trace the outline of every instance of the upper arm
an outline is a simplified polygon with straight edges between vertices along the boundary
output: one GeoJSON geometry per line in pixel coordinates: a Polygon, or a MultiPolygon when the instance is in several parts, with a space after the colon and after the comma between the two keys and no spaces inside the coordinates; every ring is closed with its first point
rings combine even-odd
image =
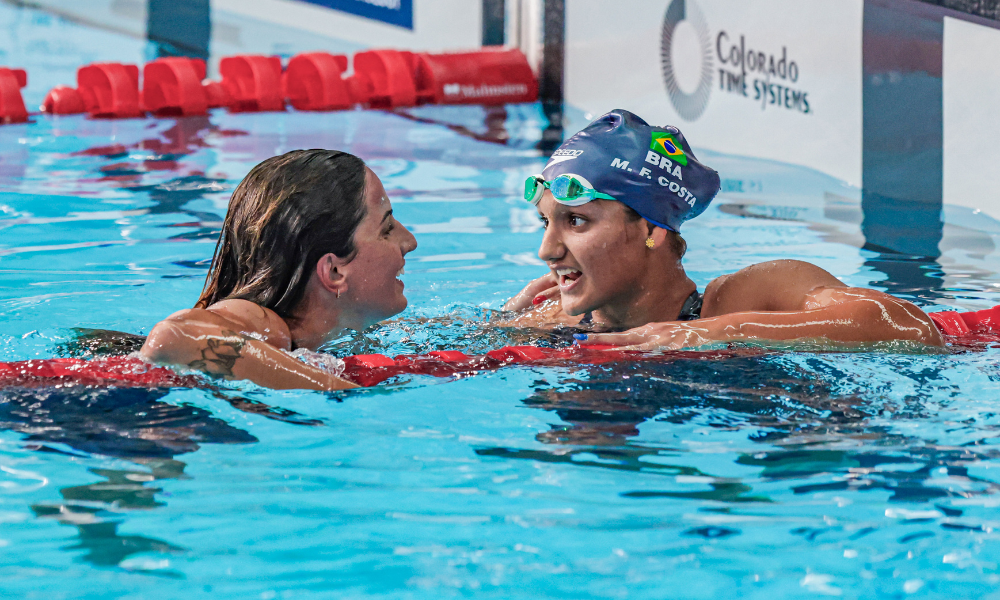
{"type": "Polygon", "coordinates": [[[745,311],[792,311],[803,310],[811,292],[819,288],[842,288],[846,286],[830,273],[813,264],[795,260],[779,260],[761,263],[747,267],[735,273],[717,278],[706,287],[702,317],[709,317],[745,311]]]}
{"type": "Polygon", "coordinates": [[[272,389],[310,389],[323,390],[346,389],[356,385],[317,368],[302,363],[280,348],[241,331],[238,323],[229,320],[210,310],[192,309],[172,315],[154,327],[140,352],[147,360],[163,364],[182,365],[202,372],[210,376],[228,379],[246,379],[272,389]]]}
{"type": "Polygon", "coordinates": [[[199,359],[202,353],[200,349],[208,338],[232,338],[233,340],[242,339],[238,324],[206,309],[191,309],[176,312],[154,326],[139,353],[150,361],[167,364],[188,364],[199,359]]]}

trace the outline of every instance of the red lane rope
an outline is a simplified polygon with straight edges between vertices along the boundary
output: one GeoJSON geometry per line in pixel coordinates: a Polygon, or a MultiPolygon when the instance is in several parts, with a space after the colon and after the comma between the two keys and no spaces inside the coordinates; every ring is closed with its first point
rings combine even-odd
{"type": "Polygon", "coordinates": [[[39,359],[14,362],[0,362],[0,388],[13,387],[50,387],[62,384],[80,386],[159,387],[195,387],[204,383],[198,377],[178,375],[169,368],[152,366],[136,358],[124,357],[111,357],[92,360],[68,358],[39,359]]]}
{"type": "MultiPolygon", "coordinates": [[[[231,112],[284,111],[288,103],[297,110],[314,111],[346,110],[356,105],[368,108],[397,108],[431,104],[470,104],[499,105],[537,101],[539,84],[524,54],[516,48],[487,47],[465,52],[431,53],[385,49],[357,52],[353,57],[353,73],[347,77],[349,57],[321,52],[300,53],[283,64],[279,56],[239,55],[222,58],[219,68],[221,81],[207,80],[204,60],[184,57],[160,58],[144,65],[140,72],[138,65],[107,62],[84,65],[77,70],[77,87],[62,85],[50,90],[40,108],[47,114],[87,114],[95,118],[137,118],[149,113],[157,117],[205,115],[210,108],[226,107],[231,112]]],[[[25,70],[0,67],[0,122],[23,122],[29,119],[20,93],[28,81],[25,70]]]]}
{"type": "MultiPolygon", "coordinates": [[[[563,348],[544,348],[532,346],[511,346],[472,356],[453,350],[392,357],[380,354],[356,355],[345,358],[344,378],[363,386],[373,386],[399,375],[428,375],[438,377],[448,377],[498,369],[510,365],[566,366],[603,364],[612,362],[637,361],[709,360],[765,354],[765,349],[737,349],[710,351],[676,351],[658,354],[619,350],[613,346],[586,345],[563,348]]],[[[58,385],[116,387],[197,387],[205,384],[205,380],[195,376],[182,376],[168,368],[152,366],[137,358],[113,357],[90,360],[71,358],[38,359],[14,362],[0,362],[0,389],[14,387],[50,387],[58,385]]],[[[931,313],[930,317],[953,344],[961,346],[989,343],[1000,343],[1000,306],[985,310],[965,313],[951,312],[931,313]]]]}
{"type": "MultiPolygon", "coordinates": [[[[1000,335],[1000,305],[989,309],[972,312],[944,312],[930,313],[929,315],[943,334],[950,336],[992,336],[996,339],[1000,335]]],[[[987,341],[999,341],[994,338],[987,341]]]]}
{"type": "Polygon", "coordinates": [[[441,351],[418,355],[402,355],[391,358],[380,354],[351,356],[344,359],[346,365],[344,377],[362,386],[370,387],[398,375],[415,374],[445,377],[498,369],[510,365],[564,366],[595,365],[613,362],[632,361],[654,361],[663,362],[681,359],[692,359],[705,360],[763,354],[766,350],[750,349],[706,351],[674,351],[656,355],[642,352],[614,350],[615,346],[595,345],[560,348],[544,348],[532,346],[510,346],[491,351],[484,355],[470,356],[458,351],[441,351]]]}

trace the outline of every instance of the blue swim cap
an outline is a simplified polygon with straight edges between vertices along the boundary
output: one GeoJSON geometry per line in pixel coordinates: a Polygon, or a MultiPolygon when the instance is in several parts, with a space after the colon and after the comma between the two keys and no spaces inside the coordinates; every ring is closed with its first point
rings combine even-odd
{"type": "Polygon", "coordinates": [[[575,174],[584,177],[598,191],[611,196],[634,210],[650,223],[677,232],[682,223],[701,214],[720,190],[720,175],[698,161],[685,138],[675,126],[652,127],[636,115],[626,110],[616,109],[604,115],[567,140],[553,154],[541,175],[548,182],[563,174],[575,174]]]}

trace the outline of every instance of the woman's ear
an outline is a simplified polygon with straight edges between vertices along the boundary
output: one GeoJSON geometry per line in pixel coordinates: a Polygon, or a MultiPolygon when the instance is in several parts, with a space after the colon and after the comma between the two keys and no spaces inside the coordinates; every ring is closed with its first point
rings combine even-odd
{"type": "Polygon", "coordinates": [[[339,298],[341,294],[347,291],[347,285],[345,269],[347,262],[332,253],[328,253],[321,257],[316,266],[316,273],[318,281],[324,289],[334,294],[339,298]]]}
{"type": "Polygon", "coordinates": [[[655,248],[663,247],[666,244],[667,232],[668,231],[647,221],[648,233],[648,238],[653,240],[655,248]]]}

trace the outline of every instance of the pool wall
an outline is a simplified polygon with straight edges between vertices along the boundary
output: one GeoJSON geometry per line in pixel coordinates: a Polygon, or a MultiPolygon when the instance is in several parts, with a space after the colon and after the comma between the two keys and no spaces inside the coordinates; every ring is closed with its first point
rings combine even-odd
{"type": "MultiPolygon", "coordinates": [[[[501,42],[522,48],[539,74],[541,102],[552,125],[544,132],[551,150],[567,131],[612,108],[627,107],[652,122],[679,124],[698,148],[795,165],[833,177],[857,192],[823,189],[796,207],[842,214],[839,204],[857,203],[849,218],[861,222],[866,246],[880,251],[934,259],[949,245],[949,226],[1000,234],[1000,153],[993,142],[1000,127],[1000,113],[993,108],[1000,91],[1000,72],[989,63],[1000,51],[1000,1],[942,1],[963,11],[914,0],[829,0],[804,3],[793,0],[621,0],[612,6],[602,0],[203,0],[93,0],[84,6],[68,0],[39,0],[39,7],[131,37],[149,39],[146,59],[175,53],[209,57],[209,74],[214,77],[221,57],[245,52],[288,56],[317,49],[346,54],[370,47],[444,51],[501,42]]],[[[726,176],[723,191],[753,202],[755,182],[726,176]]]]}
{"type": "Polygon", "coordinates": [[[811,167],[863,189],[864,230],[870,244],[909,254],[935,256],[941,239],[943,203],[979,210],[1000,218],[1000,170],[995,167],[1000,156],[992,141],[1000,127],[1000,114],[993,108],[1000,88],[1000,73],[987,57],[1000,55],[1000,22],[910,0],[845,0],[803,3],[792,0],[627,0],[616,4],[615,18],[606,18],[606,2],[579,0],[565,5],[565,102],[596,116],[627,101],[630,108],[652,121],[678,124],[698,146],[811,167]],[[899,235],[901,221],[909,224],[905,235],[899,235]]]}

